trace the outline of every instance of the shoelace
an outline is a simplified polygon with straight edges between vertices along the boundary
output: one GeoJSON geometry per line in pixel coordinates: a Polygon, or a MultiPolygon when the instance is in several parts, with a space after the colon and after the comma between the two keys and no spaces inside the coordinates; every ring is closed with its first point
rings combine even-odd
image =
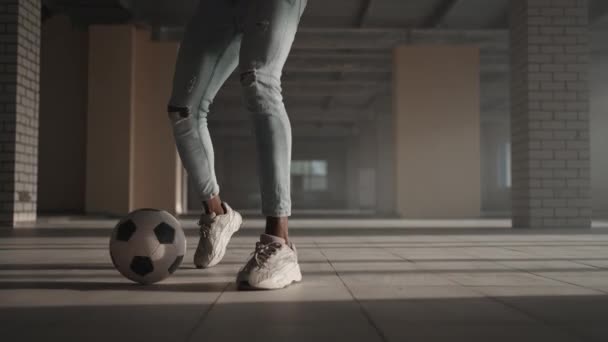
{"type": "Polygon", "coordinates": [[[278,249],[280,249],[281,245],[275,242],[266,244],[260,242],[256,242],[255,250],[253,253],[253,258],[252,258],[259,267],[263,267],[268,259],[274,254],[275,254],[278,249]]]}
{"type": "Polygon", "coordinates": [[[202,215],[199,220],[198,224],[200,227],[200,232],[201,236],[205,238],[209,236],[209,232],[211,228],[211,224],[215,221],[213,219],[207,215],[202,215]]]}

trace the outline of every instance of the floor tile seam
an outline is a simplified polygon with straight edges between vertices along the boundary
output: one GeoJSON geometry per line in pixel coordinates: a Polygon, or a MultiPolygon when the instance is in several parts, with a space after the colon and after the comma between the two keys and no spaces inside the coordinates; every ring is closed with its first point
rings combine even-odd
{"type": "MultiPolygon", "coordinates": [[[[599,267],[581,262],[572,258],[561,258],[563,259],[559,261],[565,261],[572,262],[572,263],[591,267],[600,270],[604,269],[608,269],[608,268],[605,268],[599,267]]],[[[524,252],[525,253],[530,254],[533,256],[543,258],[548,256],[536,253],[532,253],[524,252]]],[[[514,251],[519,252],[523,252],[516,249],[511,248],[503,247],[505,249],[514,251]]],[[[501,263],[501,261],[497,261],[497,263],[501,263]]],[[[502,264],[503,265],[509,267],[509,266],[502,264]]],[[[516,261],[518,260],[513,260],[516,261]]]]}
{"type": "MultiPolygon", "coordinates": [[[[538,271],[531,270],[508,265],[503,263],[505,261],[497,261],[496,263],[508,268],[514,270],[521,272],[530,274],[548,279],[557,281],[565,284],[578,286],[579,287],[584,287],[577,284],[567,282],[562,280],[541,275],[537,273],[538,271]]],[[[583,266],[587,266],[592,269],[596,272],[608,271],[608,268],[599,267],[571,260],[562,260],[565,261],[572,262],[572,263],[583,266]]],[[[545,272],[549,273],[554,272],[560,273],[564,271],[549,269],[545,272]]],[[[565,272],[579,272],[579,270],[573,270],[565,272]]],[[[581,270],[590,271],[583,268],[579,269],[581,270]]]]}
{"type": "MultiPolygon", "coordinates": [[[[595,291],[606,294],[608,294],[608,292],[598,289],[590,287],[582,286],[581,285],[569,282],[559,279],[545,275],[540,274],[536,272],[518,268],[504,264],[504,262],[499,261],[495,263],[497,263],[510,269],[511,269],[524,273],[533,275],[542,278],[550,280],[555,281],[562,284],[569,285],[588,290],[595,291]]],[[[572,263],[573,261],[568,260],[572,263]]],[[[536,255],[538,254],[534,254],[532,255],[536,255]]],[[[599,268],[594,267],[597,269],[599,268]]]]}
{"type": "MultiPolygon", "coordinates": [[[[389,249],[393,247],[378,247],[378,248],[399,259],[407,262],[411,264],[414,264],[414,261],[402,256],[395,252],[389,249]]],[[[407,248],[406,246],[405,248],[407,248]]]]}
{"type": "Polygon", "coordinates": [[[548,320],[542,318],[537,315],[526,310],[518,307],[500,299],[499,297],[490,295],[484,294],[480,291],[473,288],[472,291],[477,292],[489,299],[504,306],[522,314],[545,327],[553,331],[565,334],[566,336],[575,338],[577,341],[584,342],[590,341],[584,336],[579,335],[578,333],[572,330],[565,328],[559,324],[555,324],[548,320]]]}
{"type": "MultiPolygon", "coordinates": [[[[493,249],[500,250],[507,252],[513,252],[530,255],[531,256],[541,256],[536,254],[532,253],[525,252],[518,250],[514,247],[510,247],[500,246],[498,247],[492,247],[493,249]]],[[[475,257],[478,259],[483,259],[486,257],[482,257],[478,255],[468,252],[464,249],[464,253],[473,257],[475,257]]]]}
{"type": "Polygon", "coordinates": [[[608,295],[608,291],[602,290],[594,287],[582,285],[566,281],[556,278],[545,275],[532,272],[527,272],[529,273],[539,277],[559,282],[564,284],[573,286],[587,290],[599,292],[605,295],[608,295]]]}
{"type": "MultiPolygon", "coordinates": [[[[566,244],[560,243],[559,244],[537,243],[530,242],[525,244],[500,243],[490,243],[492,244],[482,243],[465,242],[459,243],[454,242],[450,243],[444,242],[440,243],[420,242],[380,242],[358,241],[356,242],[325,242],[319,246],[322,247],[327,247],[338,246],[346,248],[358,248],[362,245],[368,245],[372,247],[405,248],[430,248],[428,249],[437,248],[510,248],[533,247],[549,248],[566,247],[604,247],[608,246],[608,243],[604,244],[587,244],[582,242],[579,244],[570,243],[566,244]]],[[[6,246],[15,248],[19,247],[28,248],[33,248],[38,246],[15,246],[10,245],[6,246]]],[[[526,253],[523,251],[515,250],[519,252],[526,253]]]]}
{"type": "Polygon", "coordinates": [[[440,285],[443,286],[451,286],[458,285],[456,286],[461,286],[463,285],[459,283],[450,278],[445,276],[446,275],[436,274],[431,272],[427,272],[427,270],[422,269],[418,266],[416,261],[409,259],[391,251],[387,251],[388,253],[401,259],[402,260],[407,262],[414,266],[417,270],[422,271],[422,272],[431,274],[434,276],[446,281],[450,283],[452,283],[452,285],[440,285]]]}
{"type": "Polygon", "coordinates": [[[534,271],[529,270],[520,268],[506,264],[506,262],[504,261],[496,261],[496,263],[508,269],[513,271],[531,275],[554,281],[567,285],[574,285],[578,287],[582,287],[576,284],[570,283],[557,279],[545,276],[539,274],[534,271]]]}
{"type": "Polygon", "coordinates": [[[223,295],[228,287],[231,285],[228,281],[225,286],[224,286],[222,290],[215,299],[209,306],[206,310],[204,310],[200,317],[192,328],[188,334],[186,339],[184,340],[187,342],[191,342],[198,328],[203,326],[207,317],[208,317],[210,313],[215,306],[223,295]]]}
{"type": "MultiPolygon", "coordinates": [[[[540,258],[552,258],[549,256],[537,253],[531,252],[526,251],[526,252],[518,250],[518,249],[511,247],[501,247],[504,249],[516,252],[523,253],[540,258]]],[[[580,258],[563,257],[562,256],[561,261],[569,261],[575,263],[580,263],[578,262],[573,260],[580,258]]],[[[602,260],[607,259],[602,257],[603,258],[594,258],[594,260],[602,260]]],[[[591,265],[587,265],[587,266],[596,267],[596,266],[591,265]]]]}
{"type": "Polygon", "coordinates": [[[338,278],[351,297],[354,302],[358,305],[360,311],[364,317],[377,334],[381,341],[385,342],[389,341],[386,335],[379,327],[358,299],[351,290],[346,283],[325,253],[320,247],[319,249],[320,253],[324,256],[338,278]]]}
{"type": "MultiPolygon", "coordinates": [[[[475,289],[470,289],[479,294],[484,298],[487,298],[520,313],[536,322],[540,323],[553,331],[561,331],[551,324],[523,310],[501,301],[491,296],[489,296],[475,289]]],[[[351,290],[342,278],[329,259],[320,248],[321,253],[327,258],[327,261],[345,286],[353,298],[360,306],[362,310],[372,325],[376,326],[367,312],[354,295],[351,290]]],[[[453,279],[441,276],[437,276],[464,288],[470,287],[453,279]]],[[[390,254],[397,257],[402,260],[409,262],[414,265],[417,263],[390,251],[386,251],[390,254]]],[[[579,335],[572,335],[571,331],[566,331],[568,335],[574,337],[580,341],[584,341],[579,335]]],[[[518,270],[508,266],[500,264],[500,265],[511,269],[518,270]]],[[[386,249],[381,247],[380,247],[380,249],[386,249]]]]}
{"type": "MultiPolygon", "coordinates": [[[[484,298],[486,298],[497,303],[522,314],[530,319],[535,322],[539,323],[543,326],[549,328],[554,331],[562,331],[562,328],[558,325],[554,325],[550,322],[536,315],[516,306],[502,300],[498,297],[489,295],[478,289],[480,286],[477,285],[473,286],[468,286],[454,279],[454,282],[480,295],[484,298]]],[[[584,338],[569,330],[565,330],[568,336],[574,337],[579,341],[583,342],[587,341],[584,338]]]]}
{"type": "MultiPolygon", "coordinates": [[[[586,266],[595,268],[599,270],[608,270],[608,267],[602,267],[594,265],[589,264],[585,262],[579,261],[581,260],[570,259],[566,261],[568,261],[577,264],[586,266]]],[[[583,259],[585,259],[584,257],[583,259]]]]}
{"type": "MultiPolygon", "coordinates": [[[[504,249],[510,250],[516,252],[525,253],[540,258],[544,258],[548,256],[540,254],[537,253],[523,252],[519,250],[512,248],[504,247],[504,249]]],[[[592,265],[588,265],[574,260],[570,258],[563,258],[559,261],[566,261],[570,262],[574,264],[583,265],[602,270],[600,268],[592,265]]],[[[499,263],[504,266],[511,268],[512,267],[501,263],[506,261],[497,261],[497,263],[499,263]]],[[[517,261],[517,259],[513,259],[513,261],[517,261]]]]}

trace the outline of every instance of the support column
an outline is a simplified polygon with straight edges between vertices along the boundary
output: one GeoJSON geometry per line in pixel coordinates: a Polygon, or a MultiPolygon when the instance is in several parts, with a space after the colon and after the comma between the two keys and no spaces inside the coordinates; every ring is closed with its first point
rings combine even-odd
{"type": "Polygon", "coordinates": [[[131,210],[133,188],[132,175],[134,156],[134,122],[135,68],[134,64],[135,52],[135,28],[129,25],[122,26],[89,26],[89,51],[87,129],[85,209],[87,213],[121,215],[131,210]]]}
{"type": "Polygon", "coordinates": [[[364,118],[360,118],[358,124],[359,161],[358,170],[359,209],[366,210],[376,210],[376,195],[377,191],[376,176],[377,169],[376,164],[377,149],[375,121],[364,118]]]}
{"type": "Polygon", "coordinates": [[[379,105],[374,108],[375,112],[376,146],[376,213],[383,216],[394,216],[396,211],[395,208],[395,164],[394,155],[395,157],[394,119],[392,109],[390,105],[392,100],[391,98],[387,96],[378,101],[379,105]]]}
{"type": "Polygon", "coordinates": [[[89,76],[88,83],[86,212],[121,215],[138,208],[147,207],[163,209],[175,214],[181,207],[181,182],[179,173],[181,169],[166,109],[166,102],[170,96],[171,84],[177,51],[177,44],[168,42],[154,42],[150,40],[148,31],[138,30],[132,25],[107,25],[89,27],[89,76]]]}
{"type": "Polygon", "coordinates": [[[38,150],[39,68],[41,4],[40,0],[5,0],[0,3],[0,147],[0,178],[2,182],[0,190],[0,227],[12,227],[20,222],[36,221],[38,150]]]}
{"type": "Polygon", "coordinates": [[[432,46],[399,46],[394,51],[393,99],[395,150],[395,185],[397,215],[408,218],[478,218],[480,214],[480,130],[479,51],[477,47],[436,45],[432,46]]]}
{"type": "Polygon", "coordinates": [[[512,196],[513,226],[534,228],[555,227],[589,228],[591,223],[590,188],[589,98],[587,69],[589,63],[588,2],[584,0],[515,0],[510,2],[511,58],[511,128],[512,150],[512,196]]]}

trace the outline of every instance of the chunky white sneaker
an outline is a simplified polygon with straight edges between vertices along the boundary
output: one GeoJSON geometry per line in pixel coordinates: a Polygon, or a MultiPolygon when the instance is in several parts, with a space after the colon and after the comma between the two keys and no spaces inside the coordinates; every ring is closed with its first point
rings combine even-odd
{"type": "Polygon", "coordinates": [[[294,244],[290,243],[286,244],[284,239],[269,235],[263,234],[258,242],[251,258],[243,268],[239,272],[237,276],[237,286],[242,289],[252,288],[255,289],[278,289],[283,288],[295,282],[301,281],[302,277],[299,265],[297,259],[297,252],[294,244]]]}
{"type": "Polygon", "coordinates": [[[217,215],[214,213],[201,215],[199,222],[200,230],[200,239],[194,257],[194,263],[197,268],[206,268],[214,266],[221,261],[225,254],[226,248],[233,234],[238,231],[242,223],[242,218],[240,214],[232,209],[227,203],[223,202],[222,205],[225,211],[224,215],[217,215]]]}

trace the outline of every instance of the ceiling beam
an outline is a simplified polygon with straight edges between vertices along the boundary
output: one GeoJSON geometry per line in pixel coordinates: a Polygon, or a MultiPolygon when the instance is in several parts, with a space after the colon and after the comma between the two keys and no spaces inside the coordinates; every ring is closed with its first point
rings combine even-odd
{"type": "Polygon", "coordinates": [[[507,51],[508,45],[508,30],[452,30],[430,29],[403,30],[399,29],[304,29],[299,32],[294,43],[294,49],[321,50],[354,50],[359,51],[382,50],[391,50],[398,45],[422,43],[477,44],[482,50],[493,51],[507,51]]]}
{"type": "Polygon", "coordinates": [[[412,30],[410,34],[412,44],[419,43],[459,44],[476,45],[484,52],[507,52],[509,47],[509,34],[508,30],[458,30],[436,29],[430,29],[426,30],[412,30]]]}
{"type": "MultiPolygon", "coordinates": [[[[352,123],[358,121],[358,115],[361,110],[360,108],[354,110],[350,108],[335,108],[329,111],[321,110],[319,106],[287,105],[287,110],[290,120],[294,122],[317,122],[340,123],[352,123]]],[[[250,117],[245,107],[239,102],[234,102],[226,104],[220,102],[216,104],[212,105],[209,117],[209,121],[219,121],[223,122],[228,121],[250,121],[250,117]]]]}
{"type": "MultiPolygon", "coordinates": [[[[283,72],[281,80],[284,84],[304,82],[304,83],[323,82],[332,81],[332,74],[328,72],[311,72],[304,70],[303,71],[283,72]]],[[[357,83],[387,83],[392,81],[392,70],[388,69],[386,71],[380,72],[345,72],[341,81],[357,83]]],[[[239,72],[235,72],[227,79],[226,83],[240,83],[239,72]]]]}
{"type": "Polygon", "coordinates": [[[366,73],[371,72],[384,72],[392,70],[392,60],[389,55],[385,58],[379,58],[375,60],[371,59],[354,59],[326,58],[321,58],[315,59],[314,57],[310,59],[295,57],[297,56],[290,56],[289,59],[284,68],[285,72],[325,72],[329,73],[338,72],[366,73]]]}
{"type": "MultiPolygon", "coordinates": [[[[313,97],[322,98],[326,96],[349,97],[353,97],[361,99],[366,99],[374,95],[378,92],[390,92],[390,82],[356,82],[334,81],[326,81],[324,82],[305,82],[283,83],[282,86],[284,96],[289,98],[306,97],[313,97]]],[[[242,90],[240,84],[231,82],[227,82],[220,90],[217,97],[222,99],[225,98],[229,99],[242,97],[242,90]]]]}
{"type": "MultiPolygon", "coordinates": [[[[333,73],[337,72],[358,74],[371,73],[392,73],[393,68],[392,63],[392,55],[389,53],[381,53],[362,56],[342,54],[333,54],[297,53],[289,56],[288,60],[284,68],[287,73],[333,73]]],[[[482,68],[482,72],[506,67],[509,63],[509,58],[508,54],[496,54],[482,53],[480,56],[482,68]]]]}
{"type": "MultiPolygon", "coordinates": [[[[341,29],[331,28],[300,28],[296,35],[292,50],[302,49],[331,50],[340,49],[363,50],[368,50],[389,49],[398,44],[407,42],[408,34],[408,30],[398,29],[384,29],[350,28],[341,29]]],[[[152,30],[151,35],[153,40],[170,41],[179,41],[183,35],[183,27],[155,26],[152,30]]]]}
{"type": "Polygon", "coordinates": [[[124,6],[128,3],[124,3],[120,0],[112,1],[87,1],[87,2],[72,0],[44,0],[43,2],[46,13],[59,14],[64,14],[70,17],[71,21],[77,25],[108,24],[116,24],[129,22],[132,18],[132,13],[130,9],[124,6]]]}
{"type": "MultiPolygon", "coordinates": [[[[292,125],[292,135],[295,137],[314,137],[315,139],[322,138],[345,138],[358,135],[358,131],[353,123],[336,123],[314,122],[294,122],[292,125]]],[[[213,121],[209,120],[209,128],[214,137],[254,137],[250,121],[234,122],[225,123],[221,121],[213,121]]]]}
{"type": "MultiPolygon", "coordinates": [[[[287,105],[287,111],[291,122],[296,125],[322,123],[329,125],[352,124],[359,121],[363,118],[373,118],[372,114],[371,105],[367,108],[360,107],[356,108],[335,107],[327,111],[315,106],[305,105],[287,105]]],[[[208,120],[211,125],[238,123],[249,124],[251,117],[240,101],[226,102],[217,102],[212,105],[208,120]]],[[[509,104],[508,91],[501,91],[503,92],[486,94],[480,104],[483,116],[488,112],[497,109],[504,108],[508,108],[509,104]]],[[[374,103],[385,100],[390,104],[390,99],[384,99],[381,94],[374,98],[374,103]]]]}
{"type": "Polygon", "coordinates": [[[422,27],[427,28],[436,28],[440,27],[443,21],[448,14],[454,7],[458,2],[460,0],[442,0],[436,7],[433,11],[423,22],[422,27]]]}
{"type": "Polygon", "coordinates": [[[368,29],[356,28],[354,29],[303,29],[298,31],[294,44],[294,49],[312,49],[331,50],[338,49],[361,50],[368,50],[391,49],[397,45],[407,42],[408,34],[406,30],[396,29],[368,29]]]}
{"type": "MultiPolygon", "coordinates": [[[[369,13],[370,8],[373,0],[363,0],[362,5],[358,14],[356,17],[356,21],[353,25],[357,28],[362,28],[365,24],[366,19],[369,13]]],[[[325,96],[322,102],[322,108],[325,110],[329,110],[334,100],[334,96],[325,96]]],[[[334,73],[334,79],[338,81],[342,79],[344,75],[345,70],[341,68],[335,75],[334,73]]],[[[353,51],[346,51],[350,53],[353,51]]]]}
{"type": "MultiPolygon", "coordinates": [[[[320,73],[309,73],[305,70],[294,72],[284,73],[281,79],[281,85],[283,89],[293,89],[301,86],[306,87],[339,87],[341,86],[366,88],[383,87],[390,84],[392,80],[392,64],[389,62],[386,69],[382,72],[352,73],[344,73],[342,77],[338,77],[338,74],[334,72],[320,73]]],[[[241,88],[240,80],[236,72],[229,77],[225,83],[225,87],[232,88],[241,88]]],[[[493,67],[490,71],[496,71],[493,67]]]]}
{"type": "MultiPolygon", "coordinates": [[[[417,43],[477,44],[481,49],[506,51],[508,47],[508,30],[457,30],[423,29],[407,30],[403,29],[337,28],[300,28],[296,36],[292,50],[341,50],[364,51],[390,50],[399,45],[417,43]]],[[[183,32],[182,28],[156,27],[152,29],[152,37],[156,40],[179,40],[183,32]]]]}

